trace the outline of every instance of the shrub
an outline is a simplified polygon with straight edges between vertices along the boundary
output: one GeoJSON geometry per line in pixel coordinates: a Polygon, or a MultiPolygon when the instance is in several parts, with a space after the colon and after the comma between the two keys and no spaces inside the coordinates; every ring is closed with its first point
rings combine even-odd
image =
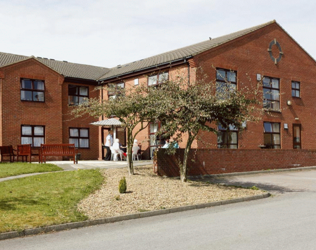
{"type": "Polygon", "coordinates": [[[125,193],[127,189],[127,186],[125,177],[124,177],[120,180],[119,185],[119,192],[121,193],[125,193]]]}

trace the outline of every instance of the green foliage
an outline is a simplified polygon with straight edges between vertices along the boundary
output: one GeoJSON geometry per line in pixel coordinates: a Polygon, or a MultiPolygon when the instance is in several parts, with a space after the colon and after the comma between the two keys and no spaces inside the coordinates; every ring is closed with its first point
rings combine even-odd
{"type": "Polygon", "coordinates": [[[72,110],[72,114],[78,117],[88,114],[97,118],[101,116],[110,117],[115,115],[126,129],[127,135],[127,145],[128,165],[129,173],[134,175],[134,171],[132,159],[132,147],[134,140],[140,131],[146,129],[149,123],[155,119],[153,115],[148,107],[153,104],[152,100],[148,99],[148,95],[146,93],[146,87],[138,86],[128,89],[122,89],[117,87],[113,84],[109,84],[109,85],[101,89],[101,91],[106,90],[116,95],[116,98],[100,100],[99,98],[89,99],[89,101],[79,105],[72,110]]]}
{"type": "Polygon", "coordinates": [[[12,163],[0,163],[0,178],[2,178],[10,176],[14,176],[23,174],[36,173],[46,172],[59,171],[63,171],[63,169],[55,165],[51,164],[46,164],[28,163],[18,162],[14,162],[12,163]]]}
{"type": "Polygon", "coordinates": [[[123,177],[119,182],[119,192],[121,193],[125,193],[127,189],[127,185],[125,177],[123,177]]]}
{"type": "MultiPolygon", "coordinates": [[[[205,75],[199,69],[195,73],[197,81],[189,81],[186,76],[179,74],[169,75],[170,79],[156,87],[148,86],[144,84],[126,89],[122,89],[114,84],[109,84],[105,89],[117,97],[107,100],[91,99],[75,108],[72,113],[77,116],[81,116],[87,114],[98,117],[102,116],[109,117],[114,115],[121,121],[127,132],[127,143],[128,165],[130,174],[134,174],[133,164],[131,159],[133,142],[139,132],[146,128],[149,122],[153,122],[160,121],[162,125],[157,135],[164,133],[165,138],[171,137],[178,142],[182,142],[182,136],[186,134],[187,139],[184,153],[183,162],[179,162],[181,180],[186,182],[187,168],[187,157],[191,148],[193,141],[197,139],[201,131],[217,133],[217,128],[218,123],[229,131],[229,125],[233,125],[238,129],[242,130],[242,123],[245,121],[252,121],[257,119],[257,115],[259,100],[262,100],[262,92],[258,91],[259,87],[257,81],[253,86],[250,80],[246,84],[238,83],[238,90],[233,89],[228,81],[223,85],[223,89],[219,89],[219,85],[214,81],[209,81],[210,77],[205,75]]],[[[171,145],[166,151],[170,154],[174,154],[176,150],[171,145]]]]}
{"type": "Polygon", "coordinates": [[[24,229],[70,222],[82,221],[88,218],[84,215],[77,210],[77,204],[84,198],[100,187],[104,179],[99,170],[78,170],[44,174],[6,181],[0,183],[0,232],[4,232],[24,229]]]}
{"type": "MultiPolygon", "coordinates": [[[[243,121],[251,121],[256,120],[256,106],[263,97],[259,93],[257,83],[251,87],[251,82],[247,83],[247,88],[240,82],[238,91],[230,89],[218,91],[216,82],[212,81],[207,81],[207,76],[204,76],[201,72],[197,72],[197,81],[193,82],[188,81],[186,77],[179,77],[176,79],[171,79],[166,83],[155,89],[152,88],[148,90],[148,100],[155,100],[153,105],[149,106],[147,111],[159,120],[162,125],[159,133],[167,137],[172,136],[176,141],[180,142],[185,133],[187,139],[183,158],[183,162],[179,162],[181,180],[186,182],[187,168],[187,157],[191,148],[193,141],[197,139],[198,134],[202,131],[217,133],[217,125],[220,124],[229,130],[229,125],[233,125],[241,131],[243,121]]],[[[166,153],[174,153],[175,150],[170,146],[166,153]]]]}

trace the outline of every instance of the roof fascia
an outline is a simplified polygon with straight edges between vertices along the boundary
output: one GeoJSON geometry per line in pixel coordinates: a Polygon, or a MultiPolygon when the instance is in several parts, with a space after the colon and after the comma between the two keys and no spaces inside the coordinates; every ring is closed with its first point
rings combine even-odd
{"type": "Polygon", "coordinates": [[[95,85],[95,86],[99,84],[98,83],[96,80],[84,79],[80,78],[68,77],[64,76],[65,80],[65,82],[76,83],[82,84],[95,85]]]}
{"type": "Polygon", "coordinates": [[[191,56],[183,58],[182,58],[173,62],[162,63],[162,64],[157,65],[144,68],[130,72],[117,75],[109,78],[105,78],[98,80],[98,83],[101,85],[108,83],[113,81],[122,80],[136,76],[143,74],[144,74],[158,70],[161,70],[181,65],[187,63],[187,60],[193,57],[191,56]]]}

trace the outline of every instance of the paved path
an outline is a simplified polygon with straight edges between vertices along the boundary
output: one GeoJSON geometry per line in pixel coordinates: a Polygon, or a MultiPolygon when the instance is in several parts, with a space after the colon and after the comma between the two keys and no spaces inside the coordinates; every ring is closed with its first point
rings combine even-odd
{"type": "MultiPolygon", "coordinates": [[[[91,169],[98,168],[102,169],[104,168],[108,169],[113,168],[120,168],[127,167],[127,162],[125,161],[101,161],[95,160],[85,161],[83,160],[78,162],[78,164],[73,164],[72,161],[47,161],[47,163],[51,163],[56,165],[64,169],[65,170],[86,169],[91,169]]],[[[133,163],[134,167],[148,165],[152,165],[154,161],[150,160],[145,160],[141,161],[134,161],[133,163]]]]}
{"type": "MultiPolygon", "coordinates": [[[[47,163],[51,163],[56,165],[67,171],[69,171],[79,169],[94,169],[98,168],[102,169],[121,168],[127,167],[127,162],[125,161],[102,161],[92,160],[90,161],[81,161],[80,160],[78,164],[73,164],[72,161],[47,161],[47,163]]],[[[45,173],[33,173],[31,174],[25,174],[17,176],[12,176],[4,178],[0,178],[0,182],[19,178],[23,178],[29,176],[43,174],[45,173]]],[[[154,163],[153,162],[149,160],[146,160],[142,161],[134,161],[133,166],[134,164],[134,167],[140,166],[151,165],[154,163]]]]}
{"type": "Polygon", "coordinates": [[[265,199],[177,213],[90,227],[50,234],[0,241],[0,249],[11,250],[15,249],[32,250],[55,250],[59,249],[76,250],[127,249],[132,250],[159,249],[197,249],[201,250],[208,249],[259,250],[263,249],[294,250],[314,250],[316,245],[316,184],[316,170],[307,170],[309,171],[273,173],[228,177],[213,179],[218,182],[263,187],[275,193],[273,197],[265,199]]]}

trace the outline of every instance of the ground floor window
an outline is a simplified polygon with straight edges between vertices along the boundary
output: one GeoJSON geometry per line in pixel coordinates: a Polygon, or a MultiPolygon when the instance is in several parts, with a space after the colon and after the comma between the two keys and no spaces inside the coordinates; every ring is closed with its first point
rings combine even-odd
{"type": "Polygon", "coordinates": [[[160,125],[157,121],[157,123],[150,123],[149,126],[149,130],[150,146],[150,155],[151,159],[153,157],[153,153],[159,145],[161,143],[157,139],[156,133],[157,133],[160,127],[160,125]]]}
{"type": "Polygon", "coordinates": [[[170,138],[163,135],[156,135],[156,133],[160,130],[161,126],[161,124],[160,122],[156,122],[154,123],[150,123],[149,125],[149,129],[150,147],[150,155],[151,159],[153,157],[153,153],[157,148],[161,147],[165,144],[167,139],[169,139],[170,138]]]}
{"type": "Polygon", "coordinates": [[[21,144],[31,144],[32,147],[40,147],[42,143],[43,144],[44,144],[45,134],[45,128],[44,126],[34,125],[22,125],[21,128],[21,144]]]}
{"type": "Polygon", "coordinates": [[[293,149],[301,149],[301,125],[299,124],[293,124],[293,149]]]}
{"type": "Polygon", "coordinates": [[[280,123],[268,122],[264,122],[264,144],[266,148],[270,148],[279,149],[281,148],[280,135],[280,123]]]}
{"type": "Polygon", "coordinates": [[[237,149],[238,147],[238,131],[234,126],[230,125],[229,124],[229,129],[224,128],[222,125],[219,125],[218,127],[217,142],[217,146],[218,148],[222,148],[237,149]]]}
{"type": "Polygon", "coordinates": [[[89,148],[89,129],[87,128],[69,128],[69,143],[71,144],[75,144],[75,147],[78,148],[89,148]]]}

